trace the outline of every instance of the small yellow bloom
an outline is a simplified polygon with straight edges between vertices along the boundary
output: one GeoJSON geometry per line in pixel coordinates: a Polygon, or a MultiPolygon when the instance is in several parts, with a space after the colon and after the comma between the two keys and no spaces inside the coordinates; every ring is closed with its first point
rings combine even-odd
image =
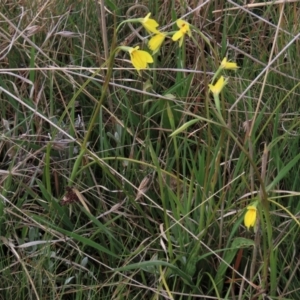
{"type": "Polygon", "coordinates": [[[244,218],[244,223],[248,230],[251,226],[254,227],[256,222],[257,214],[257,208],[255,206],[251,206],[251,205],[247,207],[247,211],[244,218]]]}
{"type": "Polygon", "coordinates": [[[143,26],[147,31],[147,32],[152,33],[156,33],[159,31],[156,29],[159,25],[155,20],[150,18],[151,14],[152,13],[148,13],[146,17],[139,19],[143,26]]]}
{"type": "Polygon", "coordinates": [[[224,69],[231,70],[235,70],[239,68],[235,62],[228,62],[226,57],[222,60],[221,64],[221,68],[224,69]]]}
{"type": "Polygon", "coordinates": [[[129,53],[131,58],[131,61],[136,70],[138,71],[142,69],[144,69],[148,67],[148,63],[153,63],[153,59],[151,55],[147,52],[142,50],[139,50],[139,46],[138,46],[134,48],[129,47],[128,50],[129,53]]]}
{"type": "Polygon", "coordinates": [[[172,36],[172,40],[175,41],[179,40],[179,45],[181,48],[183,41],[183,39],[186,33],[187,34],[190,36],[191,36],[190,24],[184,20],[178,19],[176,22],[176,23],[179,28],[179,30],[172,36]]]}
{"type": "Polygon", "coordinates": [[[165,39],[166,35],[160,32],[159,33],[153,36],[150,40],[148,44],[149,49],[153,51],[152,54],[154,54],[158,51],[165,39]]]}
{"type": "Polygon", "coordinates": [[[219,95],[223,88],[227,83],[227,79],[224,79],[224,78],[222,75],[217,82],[216,81],[215,85],[211,84],[208,85],[211,92],[215,95],[219,95]]]}

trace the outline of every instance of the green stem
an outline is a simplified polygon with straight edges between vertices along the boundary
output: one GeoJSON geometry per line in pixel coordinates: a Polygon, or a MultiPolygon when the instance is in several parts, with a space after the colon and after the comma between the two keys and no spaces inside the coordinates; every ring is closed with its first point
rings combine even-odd
{"type": "Polygon", "coordinates": [[[92,132],[97,119],[99,115],[100,110],[104,101],[109,85],[112,74],[113,66],[115,55],[118,50],[118,48],[114,49],[114,44],[114,40],[112,48],[113,50],[109,58],[108,65],[108,69],[106,77],[104,82],[100,99],[95,109],[90,122],[89,125],[87,132],[81,145],[81,150],[74,164],[72,172],[69,180],[69,184],[73,183],[75,179],[80,165],[81,165],[82,159],[87,149],[87,144],[89,140],[90,136],[92,132]]]}
{"type": "Polygon", "coordinates": [[[219,94],[215,94],[213,95],[216,107],[217,110],[220,115],[221,118],[222,116],[221,110],[220,106],[220,103],[219,94]]]}

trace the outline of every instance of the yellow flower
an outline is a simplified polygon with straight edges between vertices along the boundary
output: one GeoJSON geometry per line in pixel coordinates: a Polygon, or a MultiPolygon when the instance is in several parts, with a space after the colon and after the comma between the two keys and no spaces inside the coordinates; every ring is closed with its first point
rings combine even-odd
{"type": "Polygon", "coordinates": [[[209,84],[209,88],[211,92],[215,95],[219,95],[223,88],[227,83],[227,79],[224,79],[224,78],[222,75],[217,82],[216,81],[215,85],[211,84],[209,84]]]}
{"type": "Polygon", "coordinates": [[[155,20],[150,18],[151,13],[148,13],[146,17],[142,18],[139,19],[139,20],[142,24],[145,29],[150,33],[156,33],[159,31],[156,29],[159,25],[155,20]]]}
{"type": "Polygon", "coordinates": [[[235,70],[239,68],[235,62],[228,62],[226,57],[222,60],[221,65],[221,67],[222,69],[235,70]]]}
{"type": "Polygon", "coordinates": [[[251,226],[254,227],[256,222],[257,214],[257,208],[255,206],[251,206],[251,205],[247,207],[247,211],[244,218],[244,223],[248,230],[251,226]]]}
{"type": "Polygon", "coordinates": [[[186,33],[187,34],[190,36],[191,36],[190,24],[184,20],[178,19],[176,22],[176,23],[179,28],[179,30],[172,36],[172,40],[175,41],[179,40],[179,45],[181,48],[183,41],[183,39],[186,33]]]}
{"type": "Polygon", "coordinates": [[[158,51],[165,39],[166,35],[160,32],[159,33],[153,36],[150,40],[148,44],[149,49],[153,51],[152,53],[153,55],[158,51]]]}
{"type": "Polygon", "coordinates": [[[136,70],[138,71],[142,69],[144,69],[148,67],[148,63],[153,63],[153,59],[151,55],[147,52],[142,50],[139,50],[139,46],[138,46],[134,48],[128,47],[128,51],[130,55],[131,59],[131,61],[136,70]]]}

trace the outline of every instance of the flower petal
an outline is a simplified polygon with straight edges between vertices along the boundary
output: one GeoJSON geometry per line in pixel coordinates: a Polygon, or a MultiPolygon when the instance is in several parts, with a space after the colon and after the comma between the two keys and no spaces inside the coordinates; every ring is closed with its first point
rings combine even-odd
{"type": "Polygon", "coordinates": [[[228,62],[226,57],[222,60],[221,65],[221,66],[223,69],[234,70],[235,70],[239,68],[235,62],[228,62]]]}
{"type": "Polygon", "coordinates": [[[138,50],[138,47],[136,47],[130,52],[131,60],[131,61],[133,65],[138,71],[142,69],[144,69],[148,67],[148,63],[153,63],[153,59],[151,55],[147,52],[142,50],[138,50]]]}
{"type": "Polygon", "coordinates": [[[164,35],[166,34],[160,33],[156,35],[151,38],[148,44],[149,49],[153,51],[153,54],[155,54],[159,49],[164,41],[166,36],[164,35]]]}
{"type": "Polygon", "coordinates": [[[183,37],[183,34],[180,30],[178,31],[172,36],[172,40],[175,41],[176,41],[183,37]]]}
{"type": "Polygon", "coordinates": [[[227,81],[222,75],[215,84],[216,85],[210,84],[209,83],[209,88],[211,92],[215,95],[221,94],[220,93],[225,85],[227,84],[227,81]]]}
{"type": "Polygon", "coordinates": [[[150,33],[156,33],[159,31],[156,29],[159,25],[154,19],[150,19],[150,17],[151,13],[148,13],[146,17],[142,19],[139,19],[146,30],[150,33]]]}
{"type": "Polygon", "coordinates": [[[187,23],[187,22],[181,19],[179,19],[176,21],[176,26],[177,24],[178,28],[183,28],[181,27],[187,23]]]}
{"type": "Polygon", "coordinates": [[[190,33],[190,27],[189,23],[181,19],[178,19],[176,22],[177,26],[178,26],[180,31],[184,34],[188,33],[189,35],[190,33]]]}
{"type": "Polygon", "coordinates": [[[183,35],[179,40],[179,47],[181,47],[183,43],[184,37],[183,35]]]}
{"type": "Polygon", "coordinates": [[[187,35],[191,36],[190,25],[189,23],[181,19],[178,19],[176,22],[176,23],[179,28],[179,30],[173,35],[172,40],[175,41],[179,40],[179,46],[181,47],[183,42],[183,38],[185,34],[189,34],[187,35]]]}
{"type": "Polygon", "coordinates": [[[255,225],[257,214],[257,208],[254,206],[248,206],[247,209],[247,211],[244,218],[244,223],[248,230],[251,226],[254,227],[255,225]]]}
{"type": "Polygon", "coordinates": [[[130,55],[134,52],[138,50],[139,50],[139,46],[134,47],[136,48],[128,47],[128,51],[130,54],[130,55]]]}
{"type": "Polygon", "coordinates": [[[150,12],[144,17],[143,22],[147,22],[151,15],[151,12],[150,12]]]}

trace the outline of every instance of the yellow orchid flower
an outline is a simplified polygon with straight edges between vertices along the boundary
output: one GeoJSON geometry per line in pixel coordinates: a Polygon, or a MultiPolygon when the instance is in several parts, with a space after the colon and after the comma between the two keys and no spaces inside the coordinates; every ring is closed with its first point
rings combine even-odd
{"type": "Polygon", "coordinates": [[[179,40],[179,47],[181,47],[183,42],[183,39],[186,33],[187,34],[190,36],[191,36],[190,24],[187,22],[181,19],[178,19],[176,22],[177,25],[179,29],[172,37],[172,40],[175,41],[179,40]]]}
{"type": "Polygon", "coordinates": [[[151,51],[152,49],[152,54],[154,55],[160,48],[165,39],[166,35],[160,32],[159,33],[153,36],[148,43],[148,46],[151,51]]]}
{"type": "Polygon", "coordinates": [[[223,88],[227,83],[227,79],[224,79],[224,78],[222,75],[214,85],[212,84],[210,84],[208,85],[211,92],[215,95],[219,95],[223,88]]]}
{"type": "Polygon", "coordinates": [[[151,14],[152,13],[148,13],[146,17],[142,18],[139,19],[139,20],[143,26],[147,31],[147,32],[152,33],[156,33],[159,31],[156,29],[159,25],[155,20],[150,18],[151,14]]]}
{"type": "Polygon", "coordinates": [[[221,68],[224,69],[231,70],[235,70],[239,68],[235,62],[231,62],[227,61],[227,60],[226,56],[222,61],[221,64],[221,68]]]}
{"type": "Polygon", "coordinates": [[[251,205],[247,207],[247,211],[244,218],[244,223],[248,230],[251,226],[254,227],[256,222],[257,214],[257,208],[254,206],[251,205]]]}
{"type": "Polygon", "coordinates": [[[151,55],[147,52],[142,50],[139,50],[139,46],[138,46],[134,48],[128,47],[128,51],[130,55],[131,59],[131,61],[136,70],[139,71],[148,67],[148,63],[153,63],[153,59],[151,55]]]}

